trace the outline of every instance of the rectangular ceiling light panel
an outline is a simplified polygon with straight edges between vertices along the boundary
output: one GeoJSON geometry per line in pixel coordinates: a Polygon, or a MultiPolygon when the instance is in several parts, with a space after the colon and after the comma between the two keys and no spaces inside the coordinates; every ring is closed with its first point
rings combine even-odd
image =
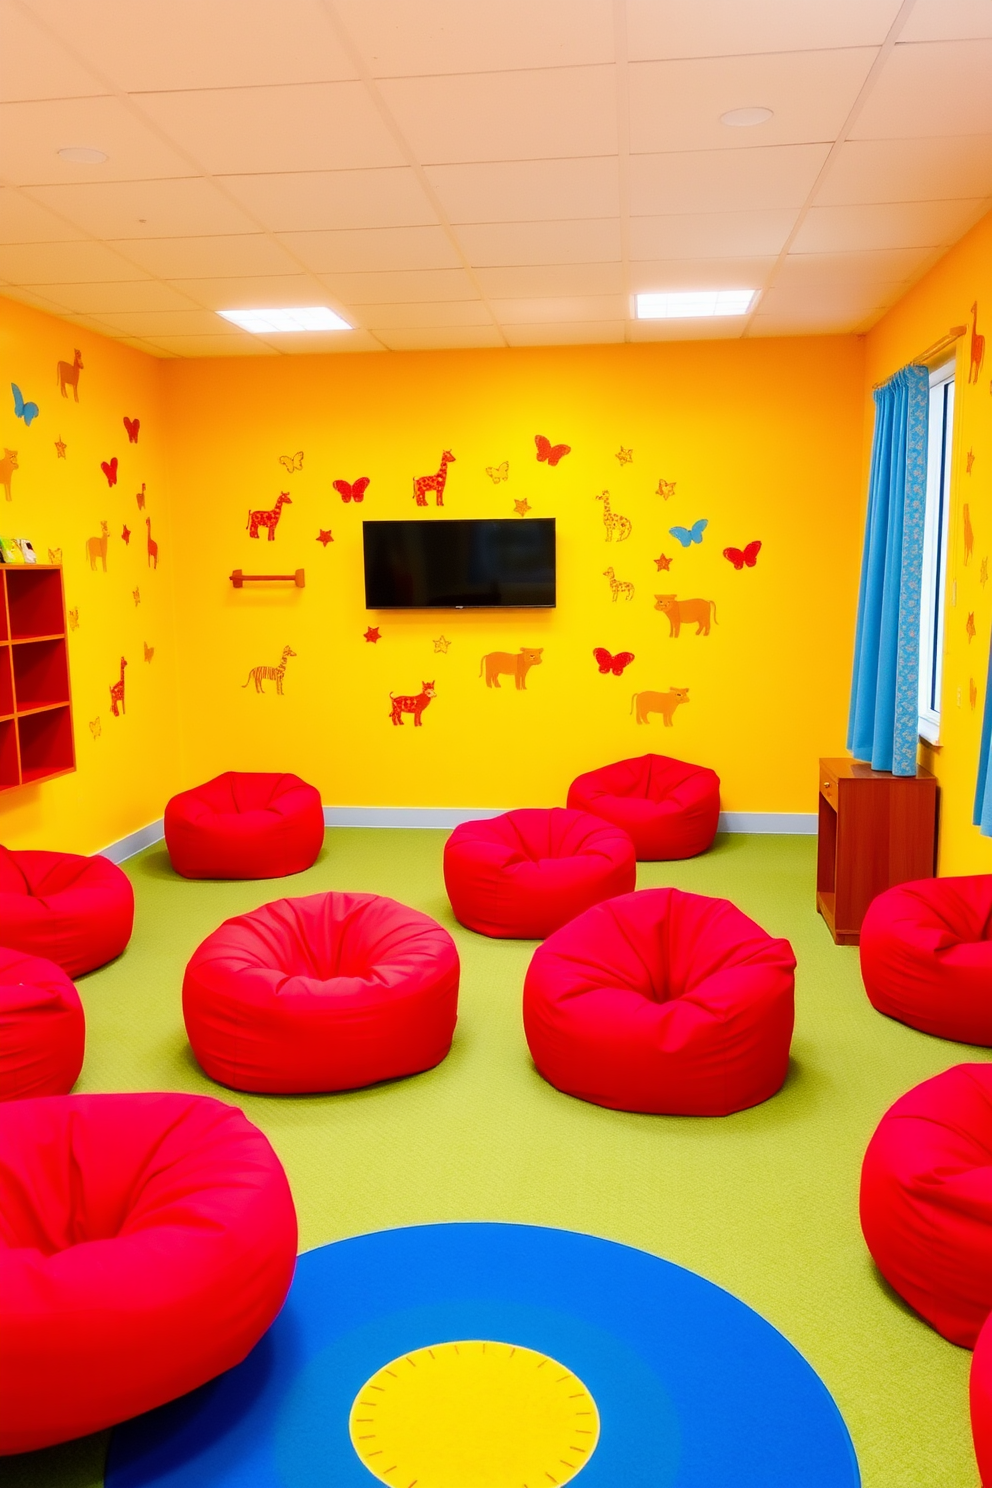
{"type": "Polygon", "coordinates": [[[223,310],[216,313],[249,332],[256,334],[337,330],[353,329],[347,322],[326,306],[264,309],[223,310]]]}
{"type": "Polygon", "coordinates": [[[642,293],[637,295],[637,317],[643,319],[663,319],[734,316],[748,313],[757,292],[750,289],[737,290],[706,290],[687,292],[642,293]]]}

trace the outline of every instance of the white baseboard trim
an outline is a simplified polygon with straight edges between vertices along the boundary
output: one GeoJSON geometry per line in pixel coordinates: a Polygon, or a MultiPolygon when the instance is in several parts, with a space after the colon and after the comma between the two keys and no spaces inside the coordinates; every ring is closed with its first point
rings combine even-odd
{"type": "Polygon", "coordinates": [[[117,864],[119,864],[164,838],[164,820],[160,818],[155,821],[129,834],[101,850],[98,854],[117,864]]]}
{"type": "Polygon", "coordinates": [[[816,813],[741,812],[721,812],[718,831],[735,834],[747,834],[817,835],[818,817],[816,813]]]}

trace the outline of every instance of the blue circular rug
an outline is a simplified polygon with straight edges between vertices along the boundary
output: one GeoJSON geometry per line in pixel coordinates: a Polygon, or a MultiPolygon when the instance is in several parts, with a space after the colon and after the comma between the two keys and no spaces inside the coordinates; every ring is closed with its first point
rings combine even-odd
{"type": "Polygon", "coordinates": [[[379,1370],[406,1355],[451,1340],[496,1340],[548,1356],[578,1377],[599,1410],[599,1443],[574,1479],[579,1488],[858,1488],[860,1477],[853,1446],[839,1411],[819,1377],[783,1336],[741,1301],[692,1272],[643,1252],[584,1234],[519,1225],[454,1223],[390,1230],[331,1244],[301,1256],[287,1303],[275,1324],[241,1365],[189,1395],[114,1430],[106,1475],[107,1488],[368,1488],[383,1480],[361,1461],[348,1429],[352,1406],[379,1370]]]}

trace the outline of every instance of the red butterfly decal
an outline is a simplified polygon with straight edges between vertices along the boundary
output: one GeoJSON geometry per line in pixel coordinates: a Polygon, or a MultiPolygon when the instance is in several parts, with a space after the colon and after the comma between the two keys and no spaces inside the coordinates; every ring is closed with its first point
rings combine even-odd
{"type": "Polygon", "coordinates": [[[762,546],[761,541],[752,541],[742,550],[733,547],[729,547],[723,550],[723,556],[734,565],[735,570],[740,571],[745,565],[752,569],[756,564],[757,558],[762,546]]]}
{"type": "Polygon", "coordinates": [[[114,456],[109,463],[105,461],[101,462],[101,469],[107,478],[109,487],[117,484],[118,457],[114,456]]]}
{"type": "Polygon", "coordinates": [[[613,655],[605,648],[598,647],[594,649],[593,654],[601,674],[607,674],[611,672],[616,676],[621,676],[625,668],[635,659],[634,654],[626,651],[613,655]]]}
{"type": "Polygon", "coordinates": [[[534,439],[537,450],[537,461],[542,462],[546,461],[550,467],[555,467],[559,462],[561,458],[570,453],[571,447],[566,444],[552,445],[544,435],[537,434],[534,439]]]}
{"type": "Polygon", "coordinates": [[[138,441],[140,426],[140,418],[131,419],[124,415],[123,422],[128,435],[129,442],[136,444],[138,441]]]}
{"type": "Polygon", "coordinates": [[[353,500],[357,504],[363,501],[365,491],[370,483],[370,478],[362,476],[352,483],[342,479],[333,481],[333,488],[338,492],[345,503],[353,500]]]}

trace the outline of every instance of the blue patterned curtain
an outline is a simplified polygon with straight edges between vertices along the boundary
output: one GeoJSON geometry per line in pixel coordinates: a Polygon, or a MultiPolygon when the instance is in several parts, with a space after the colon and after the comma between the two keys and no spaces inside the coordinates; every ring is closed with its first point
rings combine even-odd
{"type": "Polygon", "coordinates": [[[978,777],[973,818],[974,824],[980,827],[982,834],[992,837],[992,764],[989,759],[992,748],[992,649],[990,649],[989,670],[984,709],[984,717],[979,759],[978,777]]]}
{"type": "Polygon", "coordinates": [[[926,367],[907,366],[875,393],[875,421],[858,612],[847,746],[856,758],[870,762],[872,768],[898,775],[915,775],[917,766],[919,635],[922,554],[926,492],[929,377],[926,367]]]}

